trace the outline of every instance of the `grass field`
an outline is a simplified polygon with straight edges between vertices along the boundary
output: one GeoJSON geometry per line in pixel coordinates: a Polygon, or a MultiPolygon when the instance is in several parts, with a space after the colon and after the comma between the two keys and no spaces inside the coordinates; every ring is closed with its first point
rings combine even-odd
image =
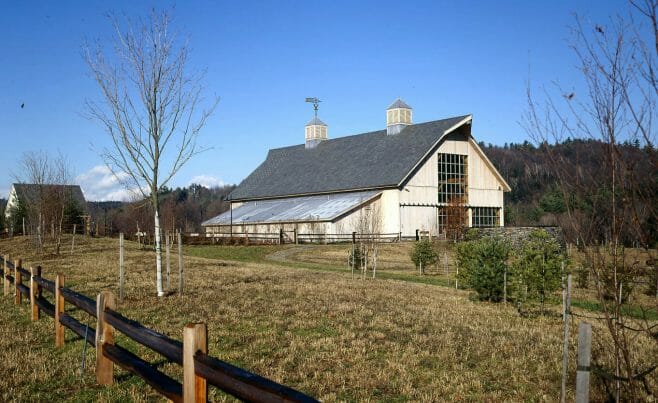
{"type": "MultiPolygon", "coordinates": [[[[122,314],[180,340],[184,324],[200,320],[208,324],[210,354],[312,395],[324,401],[554,401],[559,398],[563,323],[556,307],[554,315],[521,318],[513,307],[471,301],[468,292],[440,285],[453,283],[439,268],[420,279],[408,259],[409,244],[386,245],[381,252],[378,279],[353,278],[343,262],[348,246],[328,246],[301,248],[293,246],[233,247],[203,246],[185,248],[186,294],[154,297],[154,252],[138,250],[136,244],[127,242],[127,299],[117,308],[122,314]]],[[[37,323],[29,323],[27,306],[15,306],[11,297],[0,297],[0,401],[157,401],[161,398],[141,381],[116,368],[116,384],[105,388],[94,384],[94,348],[86,350],[86,370],[80,370],[84,344],[67,331],[65,348],[54,350],[53,320],[45,316],[37,323]]],[[[67,286],[92,297],[104,289],[117,291],[118,242],[114,239],[77,238],[75,253],[58,256],[35,254],[27,239],[0,240],[0,253],[23,258],[24,266],[41,264],[44,276],[53,279],[56,272],[64,272],[67,286]]],[[[162,370],[179,378],[182,370],[120,336],[117,343],[158,364],[162,370]]],[[[594,319],[594,355],[605,361],[605,332],[599,322],[594,319]]],[[[648,364],[658,355],[655,340],[640,340],[637,356],[648,364]]],[[[573,399],[577,321],[572,324],[569,397],[573,399]]],[[[211,388],[211,400],[231,399],[211,388]]],[[[594,385],[593,399],[602,398],[601,391],[594,385]]],[[[173,290],[178,278],[175,274],[171,280],[173,290]]],[[[655,391],[656,376],[649,379],[655,391]]]]}

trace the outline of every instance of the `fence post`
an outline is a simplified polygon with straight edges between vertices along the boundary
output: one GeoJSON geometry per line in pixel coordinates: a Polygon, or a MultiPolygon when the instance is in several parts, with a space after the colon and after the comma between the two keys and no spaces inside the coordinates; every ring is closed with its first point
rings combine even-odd
{"type": "Polygon", "coordinates": [[[166,276],[167,274],[166,283],[166,288],[169,292],[171,285],[171,254],[172,238],[169,232],[167,231],[165,232],[166,254],[166,276]]]}
{"type": "Polygon", "coordinates": [[[591,346],[591,325],[587,323],[579,323],[579,330],[578,351],[577,362],[576,389],[576,403],[585,403],[589,401],[589,390],[590,368],[591,346]]]}
{"type": "Polygon", "coordinates": [[[71,254],[73,254],[74,253],[75,241],[76,228],[77,224],[73,224],[72,237],[71,254]]]}
{"type": "Polygon", "coordinates": [[[206,379],[196,375],[194,365],[194,355],[198,352],[207,353],[207,329],[205,324],[201,323],[190,323],[185,326],[183,338],[183,369],[184,373],[183,384],[183,400],[185,403],[200,402],[207,402],[207,383],[206,379]]]}
{"type": "Polygon", "coordinates": [[[36,276],[41,277],[41,267],[39,266],[35,269],[34,267],[30,267],[30,271],[31,275],[30,280],[30,294],[31,316],[31,321],[37,321],[40,316],[40,311],[38,306],[36,303],[36,299],[41,297],[41,286],[37,284],[34,279],[36,276]]]}
{"type": "Polygon", "coordinates": [[[354,230],[352,233],[352,244],[355,244],[356,242],[356,233],[354,230]]]}
{"type": "Polygon", "coordinates": [[[570,325],[569,321],[571,297],[571,290],[572,278],[570,273],[567,277],[566,292],[564,300],[564,313],[563,311],[564,324],[563,357],[561,392],[561,402],[564,403],[566,400],[566,382],[568,367],[568,354],[569,344],[568,346],[570,325]]]}
{"type": "Polygon", "coordinates": [[[293,230],[294,243],[297,244],[298,244],[297,230],[295,227],[293,230]]]}
{"type": "Polygon", "coordinates": [[[5,296],[9,294],[10,283],[7,277],[9,274],[9,269],[8,265],[9,259],[9,255],[4,255],[4,271],[3,276],[4,290],[4,294],[5,296]]]}
{"type": "Polygon", "coordinates": [[[21,266],[21,259],[17,259],[14,263],[14,270],[15,300],[15,304],[21,304],[22,300],[22,295],[18,287],[20,285],[22,285],[22,275],[19,270],[21,266]]]}
{"type": "Polygon", "coordinates": [[[124,234],[120,232],[119,237],[119,295],[119,301],[123,303],[124,296],[125,274],[124,255],[125,251],[124,240],[124,234]]]}
{"type": "Polygon", "coordinates": [[[416,241],[419,241],[420,239],[419,229],[416,229],[415,238],[416,241]]]}
{"type": "Polygon", "coordinates": [[[112,345],[114,342],[114,328],[104,321],[105,308],[115,309],[115,299],[114,294],[108,291],[103,291],[97,295],[97,315],[96,340],[96,379],[98,384],[105,385],[111,385],[113,382],[113,362],[102,354],[106,344],[112,345]]]}
{"type": "Polygon", "coordinates": [[[64,286],[65,278],[63,274],[57,273],[55,280],[55,310],[54,314],[55,336],[55,343],[56,347],[62,347],[64,344],[64,326],[60,323],[60,319],[64,311],[64,298],[61,293],[60,289],[64,286]]]}
{"type": "Polygon", "coordinates": [[[177,234],[178,250],[178,255],[179,277],[179,294],[181,294],[182,296],[184,285],[184,276],[183,265],[182,242],[182,238],[180,230],[179,230],[177,234]]]}

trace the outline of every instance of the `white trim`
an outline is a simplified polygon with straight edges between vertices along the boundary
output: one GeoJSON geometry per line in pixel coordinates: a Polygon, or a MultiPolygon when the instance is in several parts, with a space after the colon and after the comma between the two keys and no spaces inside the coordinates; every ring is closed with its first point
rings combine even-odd
{"type": "Polygon", "coordinates": [[[448,134],[465,124],[472,121],[472,114],[469,114],[462,120],[446,130],[444,132],[441,136],[427,151],[397,185],[398,188],[402,186],[416,170],[427,158],[443,140],[448,134]]]}

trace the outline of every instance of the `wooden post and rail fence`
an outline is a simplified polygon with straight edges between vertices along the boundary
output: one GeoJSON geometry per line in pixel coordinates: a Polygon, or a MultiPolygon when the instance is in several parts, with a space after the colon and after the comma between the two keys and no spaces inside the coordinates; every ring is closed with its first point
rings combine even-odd
{"type": "Polygon", "coordinates": [[[293,389],[252,373],[208,355],[206,324],[200,323],[191,323],[184,326],[182,342],[145,327],[140,323],[125,317],[117,312],[114,293],[102,291],[95,300],[66,287],[64,274],[58,274],[53,282],[41,276],[41,267],[24,269],[19,258],[12,263],[7,255],[0,257],[4,296],[13,295],[15,304],[22,304],[24,295],[30,302],[29,314],[32,321],[38,321],[42,312],[54,319],[55,347],[62,347],[65,342],[65,328],[69,330],[96,348],[96,379],[99,384],[108,385],[114,383],[113,370],[115,365],[141,378],[159,393],[175,402],[207,402],[208,385],[212,385],[233,396],[246,401],[259,402],[318,402],[314,398],[293,389]],[[148,362],[115,343],[114,335],[116,331],[163,356],[168,360],[183,367],[182,383],[159,370],[148,362]],[[96,319],[96,328],[89,327],[68,314],[64,309],[67,302],[96,319]],[[53,303],[43,296],[43,290],[53,295],[53,303]],[[23,284],[23,279],[29,279],[29,287],[23,284]]]}

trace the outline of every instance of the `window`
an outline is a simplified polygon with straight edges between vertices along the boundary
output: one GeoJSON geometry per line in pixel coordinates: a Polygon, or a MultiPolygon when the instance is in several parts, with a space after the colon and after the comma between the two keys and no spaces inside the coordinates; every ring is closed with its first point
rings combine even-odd
{"type": "Polygon", "coordinates": [[[439,153],[438,156],[438,202],[448,204],[448,203],[461,205],[466,203],[467,199],[467,155],[439,153]]]}
{"type": "Polygon", "coordinates": [[[472,227],[495,227],[500,225],[500,208],[492,207],[472,207],[472,227]]]}

